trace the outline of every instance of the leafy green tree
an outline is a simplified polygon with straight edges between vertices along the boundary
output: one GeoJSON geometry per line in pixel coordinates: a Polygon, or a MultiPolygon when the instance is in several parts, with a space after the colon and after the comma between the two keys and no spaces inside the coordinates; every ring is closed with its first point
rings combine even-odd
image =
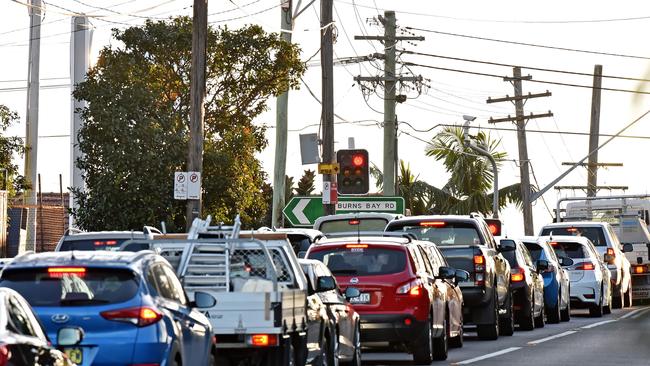
{"type": "Polygon", "coordinates": [[[301,196],[308,196],[312,194],[315,190],[315,186],[316,172],[308,169],[304,171],[303,175],[299,181],[298,180],[297,186],[294,190],[296,195],[301,196]]]}
{"type": "Polygon", "coordinates": [[[28,187],[26,180],[18,171],[18,167],[13,160],[15,155],[23,156],[25,151],[23,138],[5,136],[6,130],[13,124],[18,121],[18,114],[4,105],[0,105],[0,133],[0,160],[0,178],[4,181],[0,181],[0,189],[2,189],[6,178],[7,188],[11,194],[15,194],[16,191],[20,191],[28,187]]]}
{"type": "MultiPolygon", "coordinates": [[[[101,51],[96,66],[90,70],[85,81],[76,86],[74,97],[89,104],[82,111],[84,124],[79,133],[79,145],[83,155],[77,162],[83,173],[86,191],[74,191],[80,206],[74,213],[78,223],[83,229],[135,229],[165,220],[171,230],[183,230],[185,226],[185,202],[173,200],[173,172],[186,170],[187,146],[189,137],[190,79],[192,24],[189,17],[180,17],[169,21],[149,22],[142,26],[113,31],[113,36],[120,46],[107,46],[101,51]]],[[[260,26],[252,25],[236,30],[225,28],[209,28],[207,44],[204,157],[202,182],[203,188],[203,215],[212,214],[216,221],[229,222],[239,212],[245,225],[251,225],[264,218],[269,207],[265,204],[266,176],[256,155],[266,146],[263,128],[251,122],[266,109],[268,99],[298,85],[306,66],[299,59],[300,49],[284,41],[276,33],[266,34],[260,26]]]]}
{"type": "Polygon", "coordinates": [[[294,178],[289,176],[285,176],[285,203],[288,203],[294,195],[294,178]]]}
{"type": "MultiPolygon", "coordinates": [[[[461,128],[455,127],[447,127],[433,138],[425,153],[442,162],[446,169],[451,175],[449,180],[443,188],[428,187],[426,194],[429,201],[434,204],[429,206],[432,211],[453,214],[466,214],[470,212],[480,212],[487,215],[492,213],[493,189],[494,177],[491,164],[486,158],[478,155],[470,148],[464,145],[464,134],[461,128]]],[[[500,162],[506,158],[507,153],[498,151],[499,141],[493,139],[482,131],[475,136],[469,136],[477,145],[490,153],[497,162],[497,168],[501,166],[500,162]]],[[[515,184],[499,189],[499,208],[503,207],[510,203],[521,204],[520,184],[515,184]]]]}

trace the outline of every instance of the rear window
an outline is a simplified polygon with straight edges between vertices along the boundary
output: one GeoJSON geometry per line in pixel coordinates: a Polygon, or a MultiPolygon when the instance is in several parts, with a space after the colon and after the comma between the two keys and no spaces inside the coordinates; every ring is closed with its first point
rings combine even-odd
{"type": "Polygon", "coordinates": [[[480,235],[478,229],[471,223],[434,221],[432,222],[423,222],[417,225],[409,225],[388,229],[392,231],[402,231],[414,234],[420,240],[430,241],[438,245],[478,245],[482,244],[480,235]]]}
{"type": "Polygon", "coordinates": [[[586,237],[592,241],[595,246],[607,246],[607,244],[603,231],[602,227],[554,227],[550,228],[543,228],[541,236],[561,235],[565,236],[581,236],[586,237]]]}
{"type": "Polygon", "coordinates": [[[508,262],[512,268],[516,267],[520,266],[519,265],[516,258],[516,250],[507,250],[509,251],[504,251],[501,253],[505,258],[508,262]]]}
{"type": "Polygon", "coordinates": [[[139,285],[133,273],[129,270],[100,268],[70,267],[72,268],[55,267],[59,269],[52,268],[26,269],[5,271],[0,281],[0,287],[7,287],[18,291],[33,307],[44,306],[79,306],[100,305],[124,302],[134,297],[138,290],[139,285]]]}
{"type": "Polygon", "coordinates": [[[540,245],[533,243],[528,242],[524,242],[525,247],[528,249],[532,258],[535,263],[541,259],[546,260],[543,249],[540,245]]]}
{"type": "Polygon", "coordinates": [[[579,243],[571,242],[563,242],[555,244],[554,248],[557,254],[564,257],[568,257],[574,259],[589,258],[589,255],[584,246],[579,243]]]}
{"type": "Polygon", "coordinates": [[[385,228],[388,222],[386,219],[376,218],[354,218],[352,219],[326,221],[322,223],[318,229],[325,234],[330,233],[352,232],[361,231],[384,231],[385,228]]]}
{"type": "Polygon", "coordinates": [[[128,239],[84,239],[82,240],[67,240],[62,243],[59,251],[71,251],[73,250],[90,251],[102,250],[117,251],[119,250],[121,244],[128,239]]]}
{"type": "Polygon", "coordinates": [[[375,248],[369,248],[362,245],[351,244],[349,246],[317,251],[310,253],[309,258],[322,261],[330,270],[335,275],[367,276],[378,275],[384,275],[404,272],[406,265],[406,255],[404,251],[399,249],[375,248]]]}

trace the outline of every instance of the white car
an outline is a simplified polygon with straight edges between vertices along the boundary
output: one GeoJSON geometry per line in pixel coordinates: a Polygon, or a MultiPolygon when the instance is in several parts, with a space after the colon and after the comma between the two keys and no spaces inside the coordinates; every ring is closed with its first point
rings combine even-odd
{"type": "MultiPolygon", "coordinates": [[[[575,308],[588,308],[591,316],[600,317],[604,314],[611,314],[612,300],[612,291],[611,274],[592,242],[587,237],[563,236],[553,236],[550,243],[558,257],[570,258],[574,263],[564,268],[569,272],[571,306],[575,308]]],[[[611,256],[606,254],[606,261],[611,256]]]]}

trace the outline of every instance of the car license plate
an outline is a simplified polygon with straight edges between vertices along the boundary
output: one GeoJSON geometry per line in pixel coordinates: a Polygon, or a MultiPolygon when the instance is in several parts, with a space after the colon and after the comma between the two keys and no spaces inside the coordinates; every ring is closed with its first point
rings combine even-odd
{"type": "Polygon", "coordinates": [[[370,303],[370,294],[368,293],[361,293],[360,296],[353,298],[350,299],[350,303],[353,304],[366,304],[370,303]]]}
{"type": "Polygon", "coordinates": [[[76,347],[74,348],[65,348],[64,351],[67,356],[70,360],[72,362],[78,365],[82,364],[83,362],[83,349],[81,348],[76,347]]]}

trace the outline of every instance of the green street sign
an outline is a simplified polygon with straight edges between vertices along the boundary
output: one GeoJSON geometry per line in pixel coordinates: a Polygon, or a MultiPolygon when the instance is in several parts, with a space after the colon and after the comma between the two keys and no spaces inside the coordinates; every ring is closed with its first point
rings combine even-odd
{"type": "MultiPolygon", "coordinates": [[[[336,208],[336,213],[378,212],[382,212],[396,214],[404,214],[404,199],[400,197],[368,196],[340,196],[336,208]]],[[[318,196],[310,196],[308,197],[293,197],[284,208],[283,213],[287,220],[294,226],[304,226],[308,227],[312,226],[319,217],[324,216],[324,212],[322,202],[322,197],[318,196]]]]}

